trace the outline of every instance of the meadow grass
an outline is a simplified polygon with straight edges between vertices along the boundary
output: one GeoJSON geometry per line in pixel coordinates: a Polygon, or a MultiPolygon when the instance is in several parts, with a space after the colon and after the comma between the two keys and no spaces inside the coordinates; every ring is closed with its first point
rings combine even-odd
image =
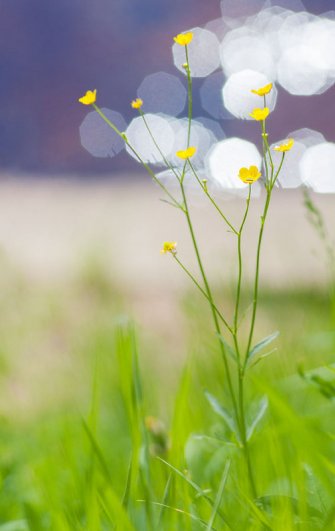
{"type": "MultiPolygon", "coordinates": [[[[148,336],[125,316],[127,304],[103,272],[93,266],[70,284],[53,287],[33,286],[17,275],[8,275],[1,306],[7,309],[1,324],[2,348],[2,386],[0,530],[148,530],[249,529],[300,530],[333,529],[335,525],[333,399],[335,392],[332,363],[335,340],[328,293],[319,289],[263,290],[260,301],[259,335],[279,328],[282,332],[276,341],[277,350],[249,371],[246,383],[246,414],[250,440],[250,453],[255,473],[257,499],[251,493],[242,449],[227,411],[229,407],[224,371],[205,300],[192,292],[182,295],[180,302],[187,316],[186,341],[188,346],[184,361],[176,360],[174,348],[160,342],[160,334],[148,336]],[[157,358],[171,357],[170,369],[164,364],[164,374],[158,370],[157,358]],[[265,412],[265,395],[269,404],[265,412]]],[[[229,292],[215,290],[217,299],[233,305],[229,292]]]]}

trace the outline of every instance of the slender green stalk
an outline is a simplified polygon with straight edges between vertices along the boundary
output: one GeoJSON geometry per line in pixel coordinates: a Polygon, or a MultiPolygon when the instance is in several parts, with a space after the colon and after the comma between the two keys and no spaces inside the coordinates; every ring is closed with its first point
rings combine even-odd
{"type": "Polygon", "coordinates": [[[168,160],[162,151],[153,134],[151,130],[145,117],[145,115],[141,109],[139,111],[140,115],[142,118],[146,128],[155,146],[159,152],[162,157],[163,160],[166,165],[173,173],[179,182],[181,176],[180,176],[176,170],[168,160]]]}
{"type": "Polygon", "coordinates": [[[236,300],[234,316],[234,335],[238,334],[237,333],[238,327],[238,321],[240,301],[241,292],[242,270],[242,251],[241,246],[242,234],[245,223],[248,215],[250,203],[251,195],[251,185],[249,185],[248,195],[246,203],[246,207],[245,211],[244,216],[241,223],[240,228],[237,234],[238,239],[237,240],[238,262],[238,275],[236,296],[236,300]]]}
{"type": "Polygon", "coordinates": [[[244,372],[239,368],[238,389],[239,410],[240,416],[240,433],[242,441],[243,446],[243,450],[245,458],[251,490],[254,498],[257,498],[257,493],[254,476],[250,455],[246,429],[245,409],[244,402],[244,372]]]}
{"type": "MultiPolygon", "coordinates": [[[[215,329],[218,336],[220,349],[224,364],[227,379],[228,387],[237,422],[239,422],[238,408],[231,376],[225,347],[220,338],[221,332],[217,314],[215,310],[215,306],[212,294],[202,262],[192,222],[189,210],[184,186],[183,182],[186,170],[188,159],[185,163],[182,176],[180,180],[180,186],[184,205],[184,213],[186,217],[195,253],[207,296],[210,305],[215,329]]],[[[190,144],[191,130],[193,111],[192,80],[187,46],[185,46],[187,82],[188,88],[188,133],[187,148],[190,144]]]]}
{"type": "Polygon", "coordinates": [[[256,259],[256,265],[254,285],[253,296],[253,307],[249,334],[243,367],[243,374],[245,371],[246,365],[253,337],[256,315],[257,311],[258,297],[259,280],[260,264],[260,258],[262,241],[264,232],[264,227],[270,203],[271,197],[272,188],[267,191],[267,195],[263,213],[261,217],[261,226],[258,239],[256,259]]]}
{"type": "MultiPolygon", "coordinates": [[[[192,281],[206,299],[210,302],[211,302],[206,291],[202,288],[198,282],[192,274],[184,265],[178,257],[176,253],[173,253],[173,256],[176,261],[182,269],[192,281]]],[[[229,331],[230,332],[232,333],[232,329],[220,311],[214,303],[214,308],[218,316],[229,331]]]]}
{"type": "Polygon", "coordinates": [[[223,213],[219,206],[218,206],[216,202],[209,192],[207,188],[201,180],[200,180],[194,167],[190,160],[188,158],[188,162],[193,173],[197,181],[204,192],[220,215],[233,232],[234,234],[238,235],[238,232],[223,213]]]}
{"type": "Polygon", "coordinates": [[[274,186],[281,171],[285,158],[285,152],[282,153],[282,158],[279,166],[278,169],[271,182],[271,190],[272,190],[274,186]]]}
{"type": "Polygon", "coordinates": [[[238,273],[234,317],[233,334],[232,332],[238,365],[238,394],[239,416],[240,421],[239,426],[240,435],[243,447],[243,450],[247,467],[251,490],[254,498],[257,494],[249,451],[246,430],[246,423],[244,407],[244,380],[242,368],[240,350],[238,340],[238,328],[239,312],[241,292],[243,268],[242,251],[242,236],[249,210],[251,195],[251,185],[249,185],[248,195],[247,199],[245,212],[237,235],[238,273]]]}
{"type": "Polygon", "coordinates": [[[219,340],[220,349],[222,356],[226,373],[227,381],[230,394],[237,421],[238,421],[238,409],[230,372],[228,361],[225,348],[220,338],[221,334],[221,331],[211,290],[207,278],[202,262],[190,214],[184,187],[183,182],[180,182],[180,186],[184,204],[184,211],[192,241],[198,264],[200,270],[208,300],[210,304],[215,330],[218,336],[219,340]]]}
{"type": "Polygon", "coordinates": [[[94,102],[93,106],[96,111],[101,117],[114,131],[117,135],[123,139],[126,144],[151,177],[160,187],[168,196],[173,203],[177,208],[182,208],[178,202],[167,189],[163,184],[156,176],[155,174],[147,163],[143,161],[141,157],[138,153],[129,142],[125,134],[120,131],[104,114],[98,106],[94,102]]]}
{"type": "MultiPolygon", "coordinates": [[[[274,165],[270,148],[268,141],[268,136],[266,132],[265,121],[265,119],[262,123],[262,127],[263,135],[262,133],[263,139],[263,145],[266,149],[263,149],[264,153],[265,164],[267,164],[266,155],[268,155],[270,162],[270,163],[272,174],[273,177],[274,169],[274,165]]],[[[264,98],[264,109],[267,105],[266,100],[266,96],[264,95],[263,100],[264,98]]]]}
{"type": "Polygon", "coordinates": [[[192,120],[193,106],[192,81],[191,72],[189,62],[188,48],[186,44],[185,48],[186,62],[187,83],[188,89],[188,126],[187,147],[190,147],[191,127],[192,120]]]}

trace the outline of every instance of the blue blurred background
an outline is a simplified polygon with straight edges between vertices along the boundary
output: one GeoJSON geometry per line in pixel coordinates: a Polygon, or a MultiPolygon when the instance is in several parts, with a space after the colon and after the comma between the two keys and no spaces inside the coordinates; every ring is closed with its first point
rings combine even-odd
{"type": "MultiPolygon", "coordinates": [[[[137,164],[123,153],[112,160],[94,158],[81,147],[78,129],[87,111],[76,100],[88,89],[98,88],[99,104],[121,112],[128,122],[134,114],[128,103],[136,96],[136,90],[145,76],[161,70],[179,75],[173,65],[171,50],[172,37],[179,32],[220,17],[221,9],[219,0],[77,0],[0,0],[0,67],[1,75],[0,92],[1,96],[0,135],[0,167],[9,171],[39,174],[71,174],[75,175],[110,174],[116,171],[138,169],[137,164]]],[[[272,131],[275,136],[282,137],[289,131],[302,127],[309,127],[322,131],[328,140],[335,140],[334,122],[335,114],[335,92],[334,87],[321,96],[295,97],[280,89],[276,120],[272,131]]],[[[252,138],[255,131],[254,124],[235,120],[227,120],[222,124],[226,134],[252,138]]],[[[319,14],[334,8],[334,0],[303,0],[307,11],[319,14]]],[[[294,0],[279,1],[274,4],[294,7],[294,0]]],[[[195,101],[197,114],[205,115],[196,96],[195,101]]],[[[204,80],[195,80],[195,92],[204,80]]],[[[246,11],[250,4],[245,0],[246,11]]]]}

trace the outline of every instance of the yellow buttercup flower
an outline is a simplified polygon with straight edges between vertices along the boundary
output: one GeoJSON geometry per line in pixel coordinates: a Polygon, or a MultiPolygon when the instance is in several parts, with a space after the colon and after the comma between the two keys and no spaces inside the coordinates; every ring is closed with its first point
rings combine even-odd
{"type": "Polygon", "coordinates": [[[251,166],[248,168],[244,167],[239,170],[239,177],[243,182],[247,184],[251,184],[258,180],[261,176],[261,172],[259,170],[256,166],[251,166]]]}
{"type": "Polygon", "coordinates": [[[192,32],[188,32],[183,34],[178,34],[178,35],[174,37],[174,41],[178,44],[182,46],[186,46],[187,45],[192,41],[193,37],[193,33],[192,32]]]}
{"type": "Polygon", "coordinates": [[[77,100],[81,103],[85,105],[90,105],[94,103],[95,103],[96,99],[97,90],[96,89],[92,91],[88,90],[85,95],[77,100]]]}
{"type": "Polygon", "coordinates": [[[139,98],[136,99],[131,102],[131,107],[135,109],[139,109],[141,108],[143,104],[143,100],[139,98]]]}
{"type": "Polygon", "coordinates": [[[249,115],[254,119],[257,121],[263,121],[269,116],[270,112],[269,108],[267,107],[263,108],[255,108],[249,115]]]}
{"type": "Polygon", "coordinates": [[[184,160],[191,158],[196,152],[196,147],[189,147],[185,150],[181,150],[176,152],[176,156],[184,160]]]}
{"type": "Polygon", "coordinates": [[[294,140],[293,138],[289,138],[288,140],[283,143],[274,147],[273,149],[278,152],[286,152],[291,150],[294,144],[294,140]]]}
{"type": "Polygon", "coordinates": [[[163,247],[162,248],[160,251],[161,254],[168,254],[166,253],[176,254],[176,252],[177,242],[173,242],[167,241],[163,243],[163,247]]]}
{"type": "Polygon", "coordinates": [[[273,83],[270,83],[258,89],[252,89],[251,91],[252,93],[262,97],[270,93],[273,87],[273,83]]]}

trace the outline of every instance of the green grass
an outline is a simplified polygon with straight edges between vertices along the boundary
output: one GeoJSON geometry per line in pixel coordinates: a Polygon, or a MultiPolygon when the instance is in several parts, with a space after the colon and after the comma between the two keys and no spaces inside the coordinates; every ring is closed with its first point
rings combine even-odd
{"type": "MultiPolygon", "coordinates": [[[[265,409],[250,438],[251,461],[256,479],[257,500],[251,496],[243,457],[235,431],[225,413],[230,407],[222,366],[205,304],[193,292],[182,297],[181,303],[188,317],[185,360],[182,364],[166,342],[161,344],[159,331],[146,333],[125,317],[127,304],[98,265],[93,263],[70,284],[53,287],[32,285],[13,272],[4,270],[2,277],[1,365],[0,482],[0,531],[153,530],[173,531],[218,530],[330,530],[335,528],[335,504],[333,496],[335,486],[334,369],[326,367],[334,362],[335,334],[327,293],[315,290],[262,291],[256,341],[278,329],[277,350],[250,370],[247,380],[248,428],[261,408],[265,409]],[[157,356],[172,361],[159,372],[157,356]],[[266,411],[264,397],[269,401],[266,411]]],[[[221,294],[222,302],[231,307],[229,292],[221,294]]]]}

